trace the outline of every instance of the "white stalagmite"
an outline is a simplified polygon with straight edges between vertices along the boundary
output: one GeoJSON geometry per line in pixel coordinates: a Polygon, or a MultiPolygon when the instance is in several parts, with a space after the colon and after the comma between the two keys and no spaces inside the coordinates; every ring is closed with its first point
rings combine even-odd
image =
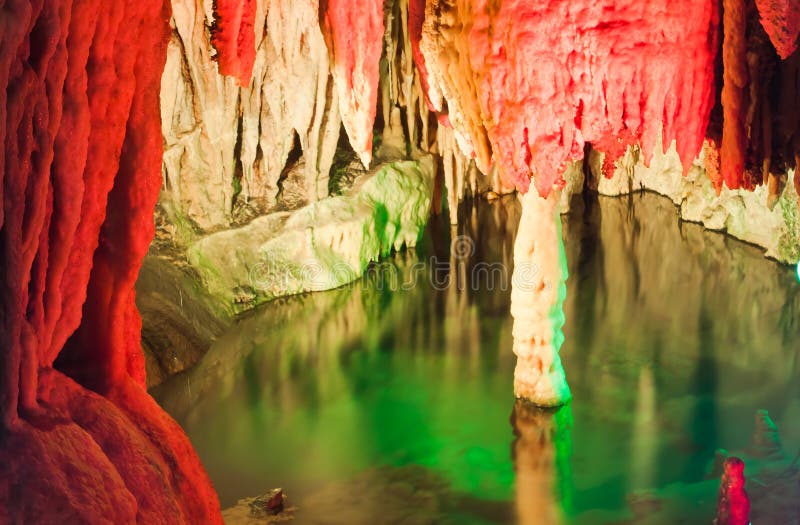
{"type": "Polygon", "coordinates": [[[560,192],[554,189],[548,199],[541,198],[534,188],[522,197],[522,215],[514,247],[514,270],[512,282],[511,309],[513,320],[514,352],[517,356],[514,386],[516,396],[543,407],[559,406],[568,402],[571,397],[560,358],[558,353],[564,339],[562,328],[564,324],[563,304],[566,294],[567,264],[561,232],[561,221],[559,211],[560,192]]]}

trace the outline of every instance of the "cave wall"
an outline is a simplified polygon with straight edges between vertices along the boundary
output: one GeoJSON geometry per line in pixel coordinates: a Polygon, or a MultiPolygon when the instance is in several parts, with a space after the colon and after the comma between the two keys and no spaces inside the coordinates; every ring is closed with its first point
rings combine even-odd
{"type": "Polygon", "coordinates": [[[171,35],[161,85],[162,132],[164,136],[163,183],[160,205],[177,242],[185,244],[203,234],[242,224],[257,216],[285,208],[279,196],[289,186],[307,202],[315,202],[331,195],[330,176],[338,153],[338,170],[348,169],[351,159],[358,159],[366,169],[378,161],[408,159],[422,151],[441,154],[444,167],[452,172],[447,187],[455,200],[470,190],[487,190],[490,186],[455,145],[448,128],[441,129],[429,121],[429,106],[413,56],[420,53],[411,34],[420,32],[424,10],[409,0],[350,2],[307,0],[253,0],[239,9],[239,3],[204,0],[172,0],[171,35]],[[238,35],[253,39],[252,56],[239,59],[237,54],[247,51],[238,35]],[[378,141],[373,145],[373,131],[377,130],[378,141]]]}
{"type": "MultiPolygon", "coordinates": [[[[254,38],[251,61],[252,74],[239,78],[237,66],[228,63],[240,61],[225,57],[238,51],[237,46],[214,48],[211,43],[238,39],[225,35],[233,24],[220,23],[221,30],[212,31],[214,18],[211,0],[173,0],[172,5],[171,34],[161,86],[162,129],[165,141],[163,166],[164,192],[161,200],[171,221],[191,234],[195,231],[211,231],[231,226],[235,204],[255,208],[257,213],[263,213],[275,207],[279,190],[279,181],[295,144],[295,133],[303,152],[302,165],[304,191],[311,201],[328,195],[328,176],[339,137],[341,117],[332,78],[328,53],[318,19],[319,6],[316,0],[267,2],[263,0],[248,2],[252,20],[241,32],[254,38]],[[227,71],[236,76],[220,74],[227,71]]],[[[220,13],[227,4],[237,6],[238,2],[220,2],[216,7],[220,13]]]]}
{"type": "Polygon", "coordinates": [[[144,366],[139,343],[141,323],[134,302],[134,282],[153,233],[152,214],[160,187],[161,142],[158,109],[158,87],[166,53],[168,6],[160,0],[126,2],[21,0],[3,3],[0,24],[0,166],[3,205],[0,214],[0,260],[2,284],[0,299],[0,523],[145,523],[220,522],[217,496],[182,430],[149,397],[144,388],[144,366]]]}
{"type": "Polygon", "coordinates": [[[337,149],[343,145],[367,167],[375,156],[394,159],[411,156],[416,149],[439,155],[443,176],[439,184],[450,209],[468,193],[526,191],[532,176],[541,194],[565,183],[564,170],[584,157],[586,146],[606,154],[604,171],[609,177],[631,144],[641,148],[645,162],[674,143],[687,173],[708,138],[717,158],[706,169],[717,191],[768,185],[772,201],[785,188],[785,173],[796,165],[796,101],[795,12],[788,3],[749,0],[658,2],[607,1],[589,7],[565,1],[542,5],[511,1],[413,0],[350,2],[303,0],[298,2],[174,0],[171,43],[162,83],[162,122],[165,139],[163,207],[179,239],[231,227],[281,207],[278,197],[284,185],[295,184],[289,174],[303,172],[299,190],[309,203],[327,197],[337,149]]]}

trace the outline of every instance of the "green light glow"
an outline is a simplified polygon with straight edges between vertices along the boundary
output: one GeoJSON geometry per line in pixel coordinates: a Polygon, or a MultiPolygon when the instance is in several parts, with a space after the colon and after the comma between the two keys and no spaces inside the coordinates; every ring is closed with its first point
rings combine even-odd
{"type": "Polygon", "coordinates": [[[800,281],[800,262],[798,262],[797,268],[797,272],[798,281],[800,281]]]}

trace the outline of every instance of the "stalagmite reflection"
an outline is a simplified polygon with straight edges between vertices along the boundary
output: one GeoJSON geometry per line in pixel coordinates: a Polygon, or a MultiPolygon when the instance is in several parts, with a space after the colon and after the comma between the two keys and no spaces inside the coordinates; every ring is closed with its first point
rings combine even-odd
{"type": "Polygon", "coordinates": [[[559,210],[560,191],[554,190],[547,199],[539,196],[537,191],[531,190],[522,197],[522,215],[514,249],[514,272],[512,280],[511,313],[513,321],[514,352],[518,358],[514,376],[514,389],[516,397],[525,399],[539,406],[550,407],[559,406],[568,402],[571,396],[558,352],[564,340],[562,329],[565,321],[563,306],[566,295],[567,264],[561,230],[561,220],[559,210]]]}
{"type": "Polygon", "coordinates": [[[637,391],[636,404],[632,428],[630,490],[636,490],[651,487],[655,479],[655,472],[657,451],[657,435],[656,390],[653,369],[644,365],[639,372],[639,378],[637,391]]]}
{"type": "Polygon", "coordinates": [[[572,479],[570,460],[572,451],[572,442],[571,431],[573,420],[572,411],[569,405],[555,410],[538,408],[522,400],[516,400],[511,418],[515,437],[512,452],[516,477],[515,485],[517,518],[520,525],[558,525],[565,523],[571,507],[572,479]]]}

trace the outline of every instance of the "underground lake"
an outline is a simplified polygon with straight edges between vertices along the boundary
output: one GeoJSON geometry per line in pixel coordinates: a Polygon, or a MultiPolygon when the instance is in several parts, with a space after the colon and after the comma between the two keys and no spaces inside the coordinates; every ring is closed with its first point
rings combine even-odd
{"type": "MultiPolygon", "coordinates": [[[[514,197],[462,206],[461,226],[454,228],[434,218],[417,250],[400,252],[369,269],[363,278],[342,288],[276,300],[238,319],[214,344],[196,368],[176,376],[154,390],[155,399],[184,427],[218,490],[223,508],[276,487],[282,487],[300,523],[578,523],[710,523],[714,516],[719,473],[714,471],[715,451],[750,449],[757,411],[765,408],[778,426],[787,456],[800,449],[800,380],[798,376],[800,289],[794,282],[793,270],[765,259],[757,248],[679,219],[673,204],[662,197],[647,193],[621,198],[577,197],[562,223],[569,266],[562,359],[574,400],[558,410],[541,410],[515,401],[511,382],[515,360],[511,349],[510,286],[513,242],[521,207],[514,197]]],[[[754,508],[766,516],[775,509],[754,508]]]]}

